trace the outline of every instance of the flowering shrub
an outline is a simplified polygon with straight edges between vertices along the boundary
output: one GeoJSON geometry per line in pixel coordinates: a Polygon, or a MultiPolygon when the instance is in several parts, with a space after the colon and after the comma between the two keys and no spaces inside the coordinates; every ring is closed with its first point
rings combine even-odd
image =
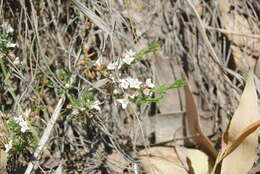
{"type": "MultiPolygon", "coordinates": [[[[10,115],[6,115],[1,112],[1,119],[4,119],[4,123],[1,122],[1,126],[5,127],[5,130],[0,132],[4,136],[0,136],[0,140],[3,145],[3,151],[10,153],[19,153],[27,149],[36,147],[37,137],[32,134],[32,130],[30,128],[30,122],[24,116],[30,114],[27,112],[18,116],[12,117],[10,115]]],[[[15,94],[13,91],[13,87],[10,80],[11,77],[10,66],[11,59],[14,66],[20,64],[19,57],[15,57],[14,50],[17,46],[17,44],[10,41],[11,40],[10,35],[15,31],[8,23],[4,23],[0,25],[0,27],[4,30],[6,34],[0,34],[0,79],[3,83],[8,92],[15,98],[15,94]]]]}
{"type": "MultiPolygon", "coordinates": [[[[179,80],[168,86],[164,86],[156,87],[156,86],[151,78],[144,79],[140,77],[127,76],[127,72],[132,66],[132,65],[137,63],[141,60],[145,60],[148,53],[158,50],[161,46],[157,43],[153,43],[146,49],[136,52],[132,50],[128,50],[123,53],[122,56],[113,61],[109,62],[104,61],[102,57],[96,60],[94,64],[86,73],[92,83],[99,83],[91,86],[94,86],[86,90],[80,96],[75,96],[68,91],[74,88],[73,84],[69,84],[70,75],[64,71],[58,69],[57,71],[59,78],[63,80],[64,86],[60,92],[66,94],[68,101],[62,113],[66,118],[73,119],[79,119],[87,117],[89,118],[101,113],[102,113],[102,105],[107,98],[114,99],[121,109],[126,109],[130,103],[141,104],[147,105],[153,102],[160,102],[168,89],[181,87],[186,83],[182,80],[179,80]],[[107,91],[102,93],[106,96],[98,98],[100,90],[95,90],[101,88],[107,91]],[[98,77],[94,76],[99,73],[98,77]]],[[[7,126],[11,136],[8,139],[4,144],[4,150],[9,153],[12,153],[22,151],[31,147],[34,148],[38,140],[38,136],[34,128],[32,121],[27,117],[30,113],[26,113],[12,118],[7,118],[7,126]]],[[[10,55],[10,50],[14,49],[17,45],[8,41],[8,36],[4,35],[0,35],[0,51],[4,53],[0,63],[3,73],[2,79],[6,79],[9,70],[5,68],[5,58],[10,55]]],[[[50,88],[54,88],[54,82],[46,82],[43,86],[39,86],[36,90],[41,90],[44,86],[48,86],[50,88]]],[[[14,54],[13,65],[20,65],[19,57],[15,58],[14,54]]],[[[10,29],[7,31],[11,32],[13,30],[10,29]]]]}
{"type": "Polygon", "coordinates": [[[21,128],[21,132],[24,133],[28,130],[29,130],[28,124],[27,123],[24,119],[22,115],[18,116],[20,117],[15,117],[14,120],[14,122],[18,124],[21,128]]]}
{"type": "MultiPolygon", "coordinates": [[[[128,70],[126,69],[131,68],[131,65],[136,63],[141,60],[145,59],[145,55],[151,52],[155,51],[159,49],[160,46],[157,42],[152,44],[146,49],[142,50],[138,53],[131,50],[127,50],[122,54],[122,58],[118,58],[114,61],[109,62],[105,62],[102,57],[96,60],[94,65],[97,67],[105,67],[103,68],[96,68],[106,72],[105,74],[103,71],[104,76],[103,79],[99,79],[99,81],[104,81],[105,83],[109,83],[108,88],[113,91],[110,96],[115,98],[117,103],[121,106],[122,109],[126,109],[130,103],[143,104],[147,105],[153,102],[160,102],[168,89],[181,87],[185,84],[185,80],[178,80],[172,84],[168,86],[161,86],[157,88],[150,77],[142,82],[138,77],[133,77],[129,76],[125,77],[122,72],[128,70]],[[158,97],[154,97],[156,93],[158,97]]],[[[96,113],[96,111],[101,112],[101,108],[102,102],[94,98],[94,94],[90,92],[93,89],[89,89],[81,98],[82,99],[71,100],[71,103],[67,105],[67,112],[69,112],[70,118],[79,118],[79,116],[88,115],[92,115],[96,113]]]]}

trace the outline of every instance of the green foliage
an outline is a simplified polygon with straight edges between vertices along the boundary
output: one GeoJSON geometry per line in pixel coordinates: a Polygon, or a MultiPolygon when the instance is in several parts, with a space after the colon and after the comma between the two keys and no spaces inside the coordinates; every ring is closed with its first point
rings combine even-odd
{"type": "Polygon", "coordinates": [[[146,59],[144,58],[146,54],[153,52],[154,52],[160,49],[160,44],[159,42],[155,42],[151,44],[150,43],[149,47],[140,51],[134,56],[136,59],[141,59],[139,60],[146,59]]]}
{"type": "Polygon", "coordinates": [[[0,52],[6,53],[7,51],[7,42],[9,39],[7,35],[1,34],[0,35],[0,52]]]}
{"type": "Polygon", "coordinates": [[[12,133],[10,134],[14,135],[12,137],[13,143],[11,153],[19,153],[25,150],[25,149],[32,148],[36,147],[37,144],[39,139],[38,138],[38,137],[33,136],[33,134],[32,133],[28,131],[24,132],[21,132],[21,126],[17,123],[14,121],[8,121],[7,124],[8,127],[12,133]]]}
{"type": "Polygon", "coordinates": [[[81,116],[86,115],[88,115],[94,111],[89,107],[94,103],[94,94],[92,92],[88,91],[86,92],[85,92],[81,98],[77,99],[71,99],[70,102],[69,109],[67,106],[67,109],[63,111],[63,114],[66,115],[67,118],[72,119],[77,119],[81,116]]]}
{"type": "Polygon", "coordinates": [[[147,105],[151,103],[158,103],[162,102],[163,98],[168,90],[170,89],[183,87],[186,83],[186,81],[184,80],[178,80],[173,83],[169,85],[161,86],[157,88],[152,88],[151,91],[152,92],[158,95],[160,97],[155,97],[147,96],[135,99],[134,102],[138,104],[142,104],[147,105]]]}
{"type": "Polygon", "coordinates": [[[16,132],[20,131],[20,128],[22,127],[18,126],[20,125],[13,121],[8,121],[7,124],[10,130],[16,132]]]}
{"type": "Polygon", "coordinates": [[[162,101],[163,97],[163,95],[159,97],[148,97],[150,96],[146,97],[148,96],[138,98],[132,101],[138,104],[144,105],[148,105],[152,103],[160,103],[162,101]]]}
{"type": "Polygon", "coordinates": [[[185,80],[178,80],[173,83],[172,84],[163,86],[156,88],[151,89],[151,92],[157,93],[161,94],[166,92],[166,91],[170,89],[183,87],[186,83],[185,80]]]}
{"type": "Polygon", "coordinates": [[[92,92],[85,92],[87,93],[83,94],[82,98],[74,100],[72,100],[72,104],[71,102],[73,108],[76,109],[88,108],[93,102],[94,98],[94,96],[92,92]]]}
{"type": "Polygon", "coordinates": [[[7,43],[8,39],[9,39],[7,35],[1,34],[0,35],[0,54],[1,52],[0,57],[0,68],[2,72],[0,76],[3,77],[5,78],[3,79],[6,79],[7,73],[7,69],[5,65],[6,59],[5,59],[7,52],[7,43]]]}

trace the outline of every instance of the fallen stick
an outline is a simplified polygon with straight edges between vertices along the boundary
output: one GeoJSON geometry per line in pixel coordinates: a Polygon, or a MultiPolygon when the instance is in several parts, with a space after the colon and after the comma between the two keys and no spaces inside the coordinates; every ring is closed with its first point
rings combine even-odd
{"type": "Polygon", "coordinates": [[[51,134],[51,132],[59,116],[61,109],[62,108],[65,97],[65,95],[63,95],[61,99],[59,101],[49,121],[48,122],[47,127],[46,127],[38,145],[33,155],[33,161],[30,162],[26,169],[25,174],[31,174],[32,170],[34,169],[35,165],[38,161],[38,159],[43,150],[43,149],[49,138],[51,134]]]}

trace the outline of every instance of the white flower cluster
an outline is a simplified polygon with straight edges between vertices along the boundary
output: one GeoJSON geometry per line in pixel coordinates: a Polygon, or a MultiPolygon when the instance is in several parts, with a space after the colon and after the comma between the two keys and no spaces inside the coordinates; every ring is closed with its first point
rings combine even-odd
{"type": "Polygon", "coordinates": [[[155,85],[153,84],[151,79],[147,79],[146,82],[146,87],[143,91],[143,93],[147,96],[151,96],[152,94],[150,90],[150,89],[155,87],[155,85]]]}
{"type": "MultiPolygon", "coordinates": [[[[128,77],[124,79],[120,79],[119,82],[120,84],[118,85],[124,89],[132,88],[139,89],[142,83],[142,82],[137,79],[134,79],[130,77],[128,77]]],[[[126,109],[128,104],[129,104],[129,100],[128,97],[133,98],[134,98],[139,94],[135,94],[131,96],[127,95],[125,95],[125,97],[117,100],[121,105],[123,109],[126,109]]],[[[144,87],[143,93],[150,96],[151,94],[150,89],[155,87],[155,85],[153,84],[151,79],[147,79],[145,85],[145,89],[144,87]]]]}
{"type": "MultiPolygon", "coordinates": [[[[111,77],[113,83],[118,83],[120,88],[124,90],[124,91],[130,88],[136,90],[140,89],[142,86],[142,91],[144,95],[149,96],[152,94],[151,89],[155,87],[155,85],[153,84],[151,79],[147,79],[145,83],[144,83],[140,81],[136,78],[128,77],[117,80],[114,79],[116,78],[111,77]]],[[[135,59],[136,52],[132,51],[133,50],[129,50],[124,52],[122,58],[118,58],[116,61],[108,63],[107,68],[109,70],[119,70],[124,64],[131,65],[131,64],[135,59]]],[[[125,93],[123,98],[116,99],[118,103],[120,103],[123,109],[126,109],[129,103],[130,103],[129,98],[133,99],[137,96],[139,95],[137,90],[134,95],[132,95],[125,93]]],[[[100,106],[99,108],[98,103],[94,103],[91,107],[93,109],[100,111],[100,106]]],[[[102,62],[102,58],[100,58],[96,61],[95,65],[101,65],[103,61],[102,62]]],[[[119,94],[121,93],[117,90],[119,89],[114,89],[113,93],[115,94],[119,94]]]]}
{"type": "Polygon", "coordinates": [[[13,48],[17,46],[17,44],[8,42],[6,45],[7,48],[13,48]]]}
{"type": "Polygon", "coordinates": [[[23,118],[21,114],[19,117],[15,117],[14,120],[15,122],[21,126],[21,132],[23,132],[23,133],[27,131],[28,129],[29,131],[29,128],[27,123],[23,118]]]}
{"type": "Polygon", "coordinates": [[[124,63],[125,64],[130,65],[134,60],[134,58],[135,60],[134,55],[137,53],[131,50],[127,51],[123,54],[123,56],[122,60],[120,59],[116,59],[118,60],[114,62],[110,62],[107,66],[107,69],[110,70],[120,69],[124,63]]]}
{"type": "Polygon", "coordinates": [[[110,70],[120,69],[121,68],[123,64],[121,60],[119,58],[118,60],[114,62],[110,62],[107,66],[107,69],[110,70]]]}
{"type": "Polygon", "coordinates": [[[143,83],[137,79],[132,78],[130,77],[126,77],[128,78],[120,79],[119,80],[119,86],[124,89],[128,89],[129,87],[132,88],[139,89],[141,84],[143,83]]]}
{"type": "Polygon", "coordinates": [[[6,32],[7,33],[13,33],[14,31],[14,30],[9,23],[4,23],[0,25],[6,32]]]}
{"type": "Polygon", "coordinates": [[[128,50],[130,51],[126,51],[123,55],[123,57],[122,61],[127,64],[129,65],[134,61],[134,57],[136,53],[137,52],[135,52],[131,50],[128,50]]]}
{"type": "MultiPolygon", "coordinates": [[[[9,33],[13,33],[14,31],[14,30],[9,23],[2,23],[4,24],[0,24],[0,26],[5,32],[6,30],[7,35],[9,33]]],[[[17,46],[17,44],[9,42],[7,42],[6,47],[9,48],[13,48],[17,46]]]]}

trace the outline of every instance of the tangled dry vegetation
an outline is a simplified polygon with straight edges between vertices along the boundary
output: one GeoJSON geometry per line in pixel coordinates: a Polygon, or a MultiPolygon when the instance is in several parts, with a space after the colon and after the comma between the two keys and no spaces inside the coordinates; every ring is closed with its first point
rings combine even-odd
{"type": "MultiPolygon", "coordinates": [[[[3,172],[6,164],[8,173],[24,173],[28,165],[34,168],[35,173],[67,173],[71,174],[82,173],[146,173],[138,160],[139,151],[152,146],[168,146],[198,148],[203,150],[204,144],[200,144],[187,129],[192,129],[186,121],[185,110],[194,109],[191,113],[199,113],[200,121],[199,128],[218,150],[222,133],[227,130],[229,120],[238,106],[240,96],[245,85],[245,78],[250,68],[254,73],[256,89],[259,94],[260,62],[260,30],[259,26],[260,12],[260,3],[256,0],[214,0],[210,1],[202,0],[116,0],[112,1],[104,0],[87,1],[71,0],[44,0],[40,1],[20,0],[0,0],[0,34],[8,36],[10,42],[17,45],[0,51],[1,57],[0,79],[1,130],[9,139],[19,133],[9,132],[15,128],[5,123],[22,114],[30,124],[30,132],[19,139],[23,146],[16,147],[6,158],[2,149],[1,154],[3,172]],[[136,60],[134,65],[119,72],[115,72],[115,76],[131,76],[144,81],[150,77],[158,87],[171,84],[180,79],[186,79],[196,103],[196,108],[188,108],[183,88],[169,89],[161,103],[152,102],[151,105],[131,104],[124,110],[115,100],[110,82],[104,81],[109,72],[105,67],[94,65],[101,58],[105,65],[117,60],[125,51],[131,49],[138,52],[147,48],[154,42],[160,43],[160,49],[145,55],[145,59],[136,60]],[[101,112],[88,112],[80,109],[73,113],[73,107],[85,108],[89,100],[100,101],[101,112]],[[9,33],[4,24],[10,24],[14,31],[9,33]]],[[[258,159],[250,173],[259,173],[258,159]]],[[[215,154],[214,150],[208,154],[215,154]]],[[[182,151],[177,148],[178,154],[182,151]]]]}

